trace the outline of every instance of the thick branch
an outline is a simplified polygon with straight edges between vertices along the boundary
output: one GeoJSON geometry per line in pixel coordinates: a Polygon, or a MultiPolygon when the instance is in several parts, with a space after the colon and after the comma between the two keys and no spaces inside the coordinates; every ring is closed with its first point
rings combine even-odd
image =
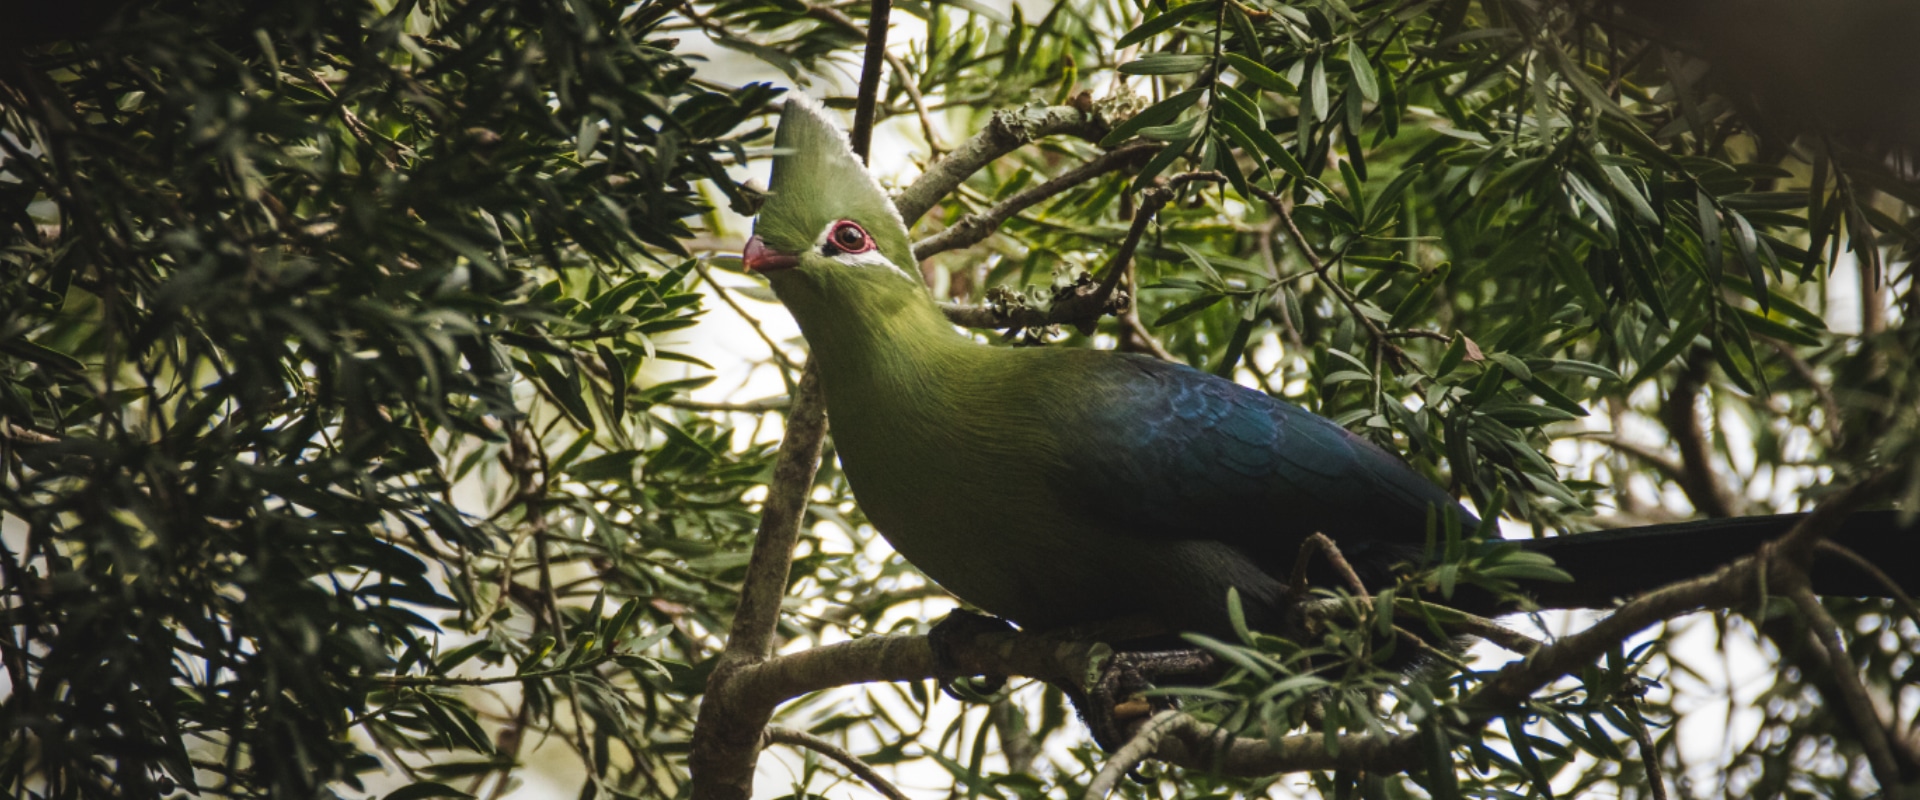
{"type": "Polygon", "coordinates": [[[1154,142],[1139,142],[1101,155],[1038,186],[1029,188],[981,212],[967,215],[950,227],[914,244],[914,258],[924,260],[942,252],[968,247],[986,239],[1005,222],[1031,206],[1100,176],[1130,166],[1164,145],[1154,142]]]}
{"type": "Polygon", "coordinates": [[[1719,478],[1714,468],[1709,438],[1695,406],[1705,387],[1706,361],[1696,357],[1688,360],[1661,411],[1662,422],[1678,446],[1683,470],[1679,477],[1679,485],[1695,508],[1706,516],[1719,518],[1739,515],[1741,501],[1719,478]]]}
{"type": "Polygon", "coordinates": [[[1096,114],[1070,106],[1050,106],[998,111],[994,113],[986,128],[928,167],[923,175],[893,199],[904,221],[910,226],[975,172],[1002,156],[1034,140],[1054,135],[1066,134],[1089,140],[1097,140],[1109,130],[1106,122],[1096,114]]]}
{"type": "Polygon", "coordinates": [[[750,796],[754,761],[772,706],[742,706],[725,702],[733,676],[770,656],[773,634],[786,589],[793,547],[798,536],[821,455],[826,428],[824,399],[814,365],[810,362],[798,383],[762,517],[726,648],[709,680],[707,694],[700,707],[689,758],[696,797],[744,800],[750,796]]]}
{"type": "MultiPolygon", "coordinates": [[[[937,676],[932,648],[924,635],[882,635],[822,646],[771,659],[742,669],[725,689],[727,703],[745,708],[763,706],[769,709],[783,702],[813,692],[857,683],[923,680],[937,676]]],[[[1079,680],[1081,672],[1103,646],[1096,642],[1022,633],[985,633],[953,643],[953,666],[962,674],[995,674],[1051,680],[1079,680]]]]}
{"type": "Polygon", "coordinates": [[[1096,284],[1087,284],[1070,288],[1073,294],[1045,309],[1023,307],[997,308],[989,306],[969,306],[942,302],[941,309],[951,323],[965,327],[989,330],[1003,330],[1033,328],[1097,319],[1101,316],[1122,313],[1131,303],[1126,295],[1108,295],[1097,305],[1090,301],[1099,290],[1096,284]]]}

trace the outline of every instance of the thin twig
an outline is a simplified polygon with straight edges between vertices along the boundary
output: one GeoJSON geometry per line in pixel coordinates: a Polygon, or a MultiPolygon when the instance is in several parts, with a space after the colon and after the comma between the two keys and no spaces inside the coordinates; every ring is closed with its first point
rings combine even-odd
{"type": "Polygon", "coordinates": [[[1697,352],[1687,359],[1685,366],[1676,377],[1668,397],[1661,407],[1659,418],[1678,448],[1682,470],[1677,482],[1689,501],[1702,513],[1710,517],[1732,517],[1741,515],[1745,505],[1744,499],[1721,479],[1716,469],[1709,434],[1695,406],[1707,388],[1707,361],[1697,352]]]}
{"type": "Polygon", "coordinates": [[[0,439],[15,441],[27,444],[56,444],[60,442],[59,438],[28,429],[10,422],[2,422],[0,426],[0,439]]]}
{"type": "Polygon", "coordinates": [[[1848,547],[1829,540],[1822,540],[1816,544],[1816,549],[1837,555],[1846,559],[1880,583],[1915,622],[1920,625],[1920,607],[1903,589],[1900,584],[1876,565],[1848,547]]]}
{"type": "MultiPolygon", "coordinates": [[[[936,129],[931,118],[930,110],[917,84],[903,60],[891,52],[883,52],[884,59],[894,74],[898,85],[906,91],[918,117],[929,147],[936,156],[944,149],[938,139],[936,129]]],[[[867,36],[867,29],[838,9],[830,6],[808,6],[808,15],[831,22],[857,35],[867,36]]]]}
{"type": "Polygon", "coordinates": [[[1886,798],[1898,800],[1903,785],[1898,764],[1890,747],[1887,728],[1876,711],[1857,672],[1858,666],[1846,650],[1836,623],[1811,589],[1802,569],[1787,593],[1801,611],[1829,658],[1835,688],[1844,711],[1853,721],[1870,766],[1886,798]]]}
{"type": "Polygon", "coordinates": [[[773,635],[783,603],[794,546],[798,538],[821,457],[827,427],[824,398],[814,364],[810,362],[798,381],[779,455],[762,509],[761,520],[727,642],[708,684],[696,721],[689,759],[696,795],[744,800],[750,796],[754,757],[773,705],[725,703],[733,676],[768,659],[772,650],[773,635]]]}
{"type": "Polygon", "coordinates": [[[627,654],[608,651],[597,656],[565,666],[508,675],[469,677],[456,677],[409,675],[395,675],[370,678],[376,682],[389,687],[452,687],[467,686],[471,687],[496,685],[564,676],[590,670],[594,667],[627,654]]]}
{"type": "Polygon", "coordinates": [[[1602,443],[1615,451],[1640,461],[1654,468],[1668,479],[1678,482],[1684,479],[1685,471],[1681,464],[1648,447],[1624,439],[1615,434],[1590,437],[1595,441],[1602,443]]]}
{"type": "Polygon", "coordinates": [[[880,71],[887,45],[889,17],[892,5],[891,0],[870,0],[869,13],[866,29],[866,48],[857,97],[853,128],[849,137],[853,151],[864,163],[868,161],[877,100],[880,71]]]}
{"type": "MultiPolygon", "coordinates": [[[[1830,445],[1836,447],[1842,444],[1844,436],[1841,412],[1836,399],[1826,381],[1821,380],[1815,373],[1811,365],[1797,354],[1789,344],[1765,337],[1757,337],[1772,347],[1796,375],[1810,387],[1818,399],[1823,410],[1822,428],[1828,435],[1830,445]]],[[[1915,286],[1920,286],[1920,281],[1915,281],[1915,286]]]]}
{"type": "Polygon", "coordinates": [[[798,730],[777,726],[769,726],[765,732],[765,741],[769,744],[781,744],[813,750],[839,763],[879,793],[891,800],[908,800],[907,796],[883,777],[871,766],[847,750],[820,737],[798,730]]]}
{"type": "Polygon", "coordinates": [[[1224,176],[1216,172],[1192,172],[1174,176],[1163,186],[1157,186],[1145,192],[1128,232],[1097,283],[1082,283],[1064,290],[1045,310],[1020,307],[1004,309],[943,304],[942,310],[950,321],[962,326],[989,329],[1012,330],[1070,323],[1088,326],[1102,315],[1122,313],[1127,306],[1126,296],[1115,291],[1128,268],[1146,229],[1160,210],[1176,196],[1178,189],[1195,182],[1225,182],[1224,176]]]}
{"type": "Polygon", "coordinates": [[[1446,334],[1432,331],[1412,329],[1394,330],[1383,331],[1382,335],[1387,338],[1424,338],[1450,344],[1454,339],[1446,334]]]}
{"type": "MultiPolygon", "coordinates": [[[[1465,634],[1479,638],[1521,656],[1531,656],[1547,645],[1525,634],[1502,625],[1496,620],[1448,608],[1447,619],[1441,623],[1442,628],[1453,634],[1465,634]]],[[[1416,617],[1423,620],[1427,618],[1414,609],[1403,609],[1396,606],[1394,612],[1396,616],[1416,617]]],[[[1411,602],[1425,602],[1414,598],[1405,598],[1411,602]]]]}
{"type": "Polygon", "coordinates": [[[700,401],[681,397],[670,397],[660,401],[656,404],[677,408],[700,411],[751,413],[763,413],[784,411],[791,407],[791,397],[786,394],[759,400],[739,402],[700,401]]]}
{"type": "Polygon", "coordinates": [[[1052,135],[1066,134],[1097,142],[1109,129],[1102,117],[1071,105],[996,111],[985,128],[943,157],[929,164],[921,177],[892,198],[904,221],[910,226],[969,177],[987,164],[1032,141],[1052,135]]]}
{"type": "Polygon", "coordinates": [[[1084,800],[1104,800],[1113,790],[1120,780],[1156,752],[1165,738],[1191,719],[1178,710],[1170,709],[1159,713],[1145,722],[1131,740],[1108,759],[1098,774],[1089,784],[1083,796],[1084,800]]]}
{"type": "Polygon", "coordinates": [[[795,382],[791,374],[799,369],[787,356],[781,347],[764,329],[758,319],[744,309],[732,296],[731,292],[718,282],[713,276],[703,260],[695,259],[695,267],[702,278],[714,291],[716,295],[753,329],[756,334],[769,348],[772,358],[779,364],[783,371],[783,380],[791,390],[795,382]]]}
{"type": "Polygon", "coordinates": [[[1393,359],[1395,365],[1400,366],[1409,363],[1404,350],[1392,343],[1387,335],[1372,318],[1361,311],[1357,301],[1336,276],[1328,275],[1329,266],[1306,239],[1292,215],[1290,206],[1279,195],[1256,186],[1249,186],[1250,190],[1267,204],[1281,220],[1290,239],[1325,285],[1342,303],[1366,331],[1376,352],[1383,352],[1393,359]]]}
{"type": "Polygon", "coordinates": [[[1177,362],[1178,360],[1160,341],[1149,332],[1139,316],[1137,306],[1129,303],[1127,309],[1120,314],[1120,322],[1131,335],[1131,341],[1146,352],[1163,361],[1177,362]]]}
{"type": "Polygon", "coordinates": [[[1038,186],[1026,189],[983,211],[965,216],[946,229],[913,244],[916,260],[924,260],[942,252],[965,248],[986,239],[1004,223],[1027,208],[1100,176],[1128,166],[1159,148],[1159,143],[1143,142],[1128,145],[1101,155],[1038,186]]]}
{"type": "Polygon", "coordinates": [[[1628,702],[1633,724],[1631,733],[1635,739],[1653,800],[1668,800],[1663,771],[1659,763],[1657,749],[1640,711],[1640,704],[1637,699],[1628,702]]]}
{"type": "Polygon", "coordinates": [[[1295,561],[1288,590],[1290,604],[1303,600],[1308,587],[1306,572],[1315,556],[1324,556],[1336,573],[1342,577],[1356,596],[1364,600],[1371,601],[1371,594],[1341,552],[1336,543],[1323,534],[1316,532],[1303,541],[1295,561]]]}

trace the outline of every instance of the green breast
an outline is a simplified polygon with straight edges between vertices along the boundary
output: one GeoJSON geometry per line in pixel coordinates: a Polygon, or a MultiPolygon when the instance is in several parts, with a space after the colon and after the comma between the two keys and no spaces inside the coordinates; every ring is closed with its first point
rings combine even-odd
{"type": "Polygon", "coordinates": [[[1057,425],[1062,398],[1034,376],[1052,374],[1069,365],[1046,363],[1060,351],[995,349],[961,341],[957,347],[924,354],[912,364],[823,364],[831,428],[843,467],[865,513],[898,552],[935,581],[970,604],[1035,628],[1145,611],[1138,592],[1115,592],[1116,576],[1151,560],[1145,544],[1090,530],[1070,513],[1072,499],[1059,496],[1063,462],[1057,425]]]}

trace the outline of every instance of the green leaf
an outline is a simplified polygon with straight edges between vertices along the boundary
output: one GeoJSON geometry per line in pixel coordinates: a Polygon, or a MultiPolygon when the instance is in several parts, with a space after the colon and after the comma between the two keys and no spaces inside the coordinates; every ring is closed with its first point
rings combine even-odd
{"type": "Polygon", "coordinates": [[[53,370],[74,373],[82,373],[86,367],[83,363],[68,355],[22,338],[0,340],[0,351],[53,370]]]}
{"type": "Polygon", "coordinates": [[[1166,31],[1183,21],[1198,14],[1215,10],[1218,3],[1210,2],[1194,2],[1168,11],[1144,22],[1123,36],[1111,46],[1114,51],[1122,50],[1145,41],[1153,36],[1166,31]]]}
{"type": "Polygon", "coordinates": [[[1377,102],[1379,95],[1379,85],[1378,78],[1358,39],[1349,39],[1347,56],[1355,85],[1367,102],[1377,102]]]}
{"type": "Polygon", "coordinates": [[[1703,251],[1702,255],[1710,276],[1716,280],[1725,269],[1722,251],[1722,231],[1718,212],[1711,197],[1703,187],[1696,192],[1696,211],[1703,251]]]}
{"type": "Polygon", "coordinates": [[[1169,97],[1145,109],[1117,125],[1099,144],[1103,147],[1115,147],[1133,137],[1136,132],[1144,128],[1169,122],[1182,112],[1194,105],[1205,93],[1205,89],[1192,89],[1169,97]]]}
{"type": "Polygon", "coordinates": [[[1437,379],[1449,374],[1463,362],[1466,351],[1466,337],[1456,334],[1444,352],[1433,373],[1437,379]]]}
{"type": "Polygon", "coordinates": [[[1395,308],[1388,322],[1389,329],[1401,329],[1406,327],[1425,310],[1435,292],[1446,280],[1450,274],[1451,263],[1443,263],[1437,268],[1420,280],[1395,308]]]}
{"type": "Polygon", "coordinates": [[[583,429],[593,430],[594,425],[591,413],[582,395],[577,372],[563,373],[551,365],[545,357],[534,356],[531,365],[537,378],[556,400],[566,414],[583,429]]]}
{"type": "Polygon", "coordinates": [[[1261,63],[1242,54],[1230,52],[1224,56],[1229,65],[1237,72],[1261,89],[1288,96],[1296,95],[1299,91],[1294,84],[1261,63]]]}
{"type": "Polygon", "coordinates": [[[1737,193],[1724,195],[1719,198],[1724,207],[1739,210],[1787,210],[1808,207],[1808,193],[1801,191],[1776,191],[1771,192],[1737,193]]]}
{"type": "Polygon", "coordinates": [[[1327,79],[1324,59],[1317,55],[1309,57],[1308,76],[1309,87],[1307,109],[1303,109],[1301,113],[1312,116],[1316,121],[1325,122],[1330,110],[1327,79]]]}
{"type": "Polygon", "coordinates": [[[1356,255],[1346,255],[1343,260],[1361,268],[1397,273],[1420,272],[1419,266],[1397,258],[1356,255]]]}
{"type": "Polygon", "coordinates": [[[1219,294],[1212,294],[1190,300],[1177,306],[1163,314],[1151,323],[1151,327],[1161,327],[1178,322],[1209,308],[1225,299],[1227,295],[1219,294]]]}
{"type": "Polygon", "coordinates": [[[1735,222],[1734,237],[1741,261],[1755,289],[1754,298],[1764,314],[1770,310],[1769,294],[1766,290],[1766,275],[1759,257],[1755,232],[1744,216],[1736,212],[1728,211],[1727,216],[1735,222]]]}
{"type": "Polygon", "coordinates": [[[1554,800],[1551,785],[1550,777],[1542,766],[1532,745],[1533,738],[1525,732],[1523,724],[1518,714],[1506,714],[1503,719],[1508,735],[1509,741],[1535,790],[1546,800],[1554,800]]]}
{"type": "Polygon", "coordinates": [[[1131,185],[1131,190],[1137,192],[1150,185],[1155,178],[1176,160],[1183,155],[1191,144],[1191,140],[1173,142],[1164,147],[1143,166],[1131,185]]]}
{"type": "Polygon", "coordinates": [[[425,800],[429,798],[473,798],[473,795],[438,782],[424,781],[399,788],[384,796],[383,800],[425,800]]]}
{"type": "Polygon", "coordinates": [[[1734,308],[1735,313],[1741,315],[1748,329],[1754,332],[1790,343],[1807,347],[1819,347],[1825,344],[1820,338],[1797,327],[1786,324],[1743,308],[1734,308]]]}
{"type": "Polygon", "coordinates": [[[1639,366],[1631,378],[1626,381],[1624,388],[1630,390],[1657,372],[1692,344],[1704,329],[1708,320],[1705,315],[1694,315],[1684,319],[1680,326],[1660,349],[1639,366]]]}
{"type": "Polygon", "coordinates": [[[1240,143],[1242,147],[1270,158],[1279,169],[1292,176],[1303,179],[1308,177],[1304,167],[1273,135],[1257,125],[1255,121],[1242,110],[1230,103],[1223,103],[1220,107],[1222,118],[1216,122],[1227,129],[1228,135],[1240,143]]]}
{"type": "Polygon", "coordinates": [[[1171,54],[1151,53],[1133,61],[1120,65],[1118,69],[1122,74],[1137,75],[1165,75],[1197,72],[1212,63],[1213,57],[1209,55],[1187,54],[1171,54]]]}

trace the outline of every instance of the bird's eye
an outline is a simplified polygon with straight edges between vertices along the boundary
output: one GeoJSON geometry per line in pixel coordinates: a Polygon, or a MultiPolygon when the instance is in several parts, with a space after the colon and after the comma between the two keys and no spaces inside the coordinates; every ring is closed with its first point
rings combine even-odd
{"type": "Polygon", "coordinates": [[[828,246],[833,252],[850,254],[866,252],[874,248],[873,241],[867,232],[856,223],[844,220],[835,224],[828,237],[828,246]]]}

